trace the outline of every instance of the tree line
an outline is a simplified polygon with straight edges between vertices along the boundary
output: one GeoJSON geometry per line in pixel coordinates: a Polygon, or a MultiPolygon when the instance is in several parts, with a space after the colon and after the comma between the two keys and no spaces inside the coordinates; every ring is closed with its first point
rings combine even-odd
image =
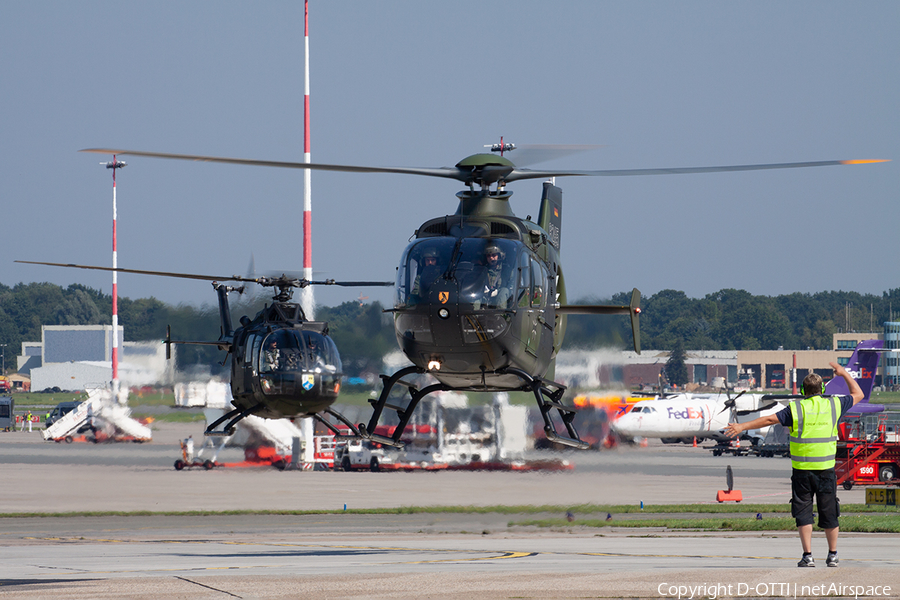
{"type": "MultiPolygon", "coordinates": [[[[7,370],[13,370],[23,342],[40,342],[42,325],[111,325],[112,299],[110,295],[80,284],[63,287],[49,283],[22,283],[11,287],[0,284],[0,345],[6,344],[4,350],[7,370]]],[[[396,347],[390,316],[384,313],[380,303],[361,305],[356,300],[334,307],[318,306],[315,317],[319,320],[328,321],[331,335],[340,350],[346,371],[350,376],[369,370],[378,371],[381,367],[382,356],[396,347]]],[[[192,306],[187,304],[169,305],[155,298],[132,299],[119,296],[118,301],[118,316],[126,341],[165,340],[167,325],[171,326],[172,338],[179,340],[216,340],[220,334],[220,319],[217,305],[192,306]]],[[[197,364],[211,366],[214,372],[221,370],[224,353],[213,346],[181,345],[176,353],[178,369],[197,364]]],[[[231,308],[235,324],[242,315],[254,316],[271,297],[264,293],[258,296],[232,298],[231,308]]]]}
{"type": "MultiPolygon", "coordinates": [[[[689,350],[831,349],[833,332],[882,330],[884,321],[895,319],[893,304],[900,314],[900,288],[877,295],[838,291],[774,296],[755,296],[744,290],[724,289],[701,298],[690,298],[682,291],[664,290],[642,299],[641,334],[643,348],[670,350],[678,344],[689,350]]],[[[23,341],[41,341],[41,325],[111,325],[111,295],[76,283],[65,288],[51,283],[21,283],[11,287],[0,284],[0,344],[5,344],[6,365],[13,368],[23,341]]],[[[367,371],[379,372],[383,355],[397,348],[390,315],[382,312],[384,308],[379,302],[367,304],[350,301],[334,307],[318,306],[315,318],[329,322],[330,333],[339,348],[347,375],[354,376],[367,371]]],[[[220,334],[218,306],[169,305],[153,297],[137,299],[119,297],[118,313],[127,341],[163,340],[169,324],[175,340],[215,340],[220,334]]],[[[565,339],[565,348],[613,346],[627,349],[632,345],[629,319],[625,317],[608,317],[569,315],[565,339]]],[[[199,364],[217,366],[225,355],[212,346],[182,346],[178,353],[178,368],[199,364]]],[[[245,314],[253,316],[270,298],[265,295],[241,299],[231,304],[235,320],[245,314]]],[[[577,301],[583,304],[607,303],[628,305],[631,292],[622,292],[607,299],[587,298],[577,301]]]]}
{"type": "MultiPolygon", "coordinates": [[[[663,290],[642,300],[642,311],[640,319],[642,348],[670,350],[679,342],[688,350],[774,350],[780,347],[787,349],[831,349],[833,333],[883,331],[883,322],[900,319],[900,287],[878,295],[839,291],[820,292],[813,294],[795,293],[771,297],[753,295],[744,290],[724,289],[701,298],[689,298],[683,291],[663,290]]],[[[633,343],[628,318],[574,315],[569,317],[566,338],[567,347],[589,347],[607,345],[627,347],[633,343]]],[[[579,302],[588,304],[605,303],[628,305],[631,293],[622,292],[609,299],[587,299],[579,302]]]]}

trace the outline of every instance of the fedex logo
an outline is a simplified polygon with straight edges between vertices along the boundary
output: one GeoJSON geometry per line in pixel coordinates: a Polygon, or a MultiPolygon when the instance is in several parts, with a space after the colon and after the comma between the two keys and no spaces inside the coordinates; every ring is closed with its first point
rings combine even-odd
{"type": "Polygon", "coordinates": [[[848,374],[855,379],[861,379],[865,380],[874,378],[874,372],[872,369],[868,369],[862,366],[859,371],[848,370],[848,374]]]}
{"type": "Polygon", "coordinates": [[[680,419],[698,419],[702,418],[702,410],[697,408],[687,407],[681,409],[671,408],[671,407],[667,409],[669,418],[680,419]]]}

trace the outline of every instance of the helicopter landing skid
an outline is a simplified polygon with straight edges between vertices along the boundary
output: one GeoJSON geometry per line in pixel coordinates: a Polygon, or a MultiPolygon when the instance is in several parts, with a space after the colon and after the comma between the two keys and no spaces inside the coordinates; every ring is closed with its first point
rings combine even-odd
{"type": "Polygon", "coordinates": [[[560,384],[532,376],[518,368],[508,367],[503,372],[518,376],[534,394],[538,404],[544,424],[544,431],[547,439],[553,442],[580,449],[587,449],[591,446],[579,438],[572,422],[577,413],[575,409],[563,405],[560,401],[567,387],[560,384]],[[561,420],[566,429],[568,436],[560,435],[550,415],[554,409],[558,411],[561,420]],[[553,391],[549,386],[557,388],[553,391]]]}
{"type": "Polygon", "coordinates": [[[227,437],[235,434],[235,424],[247,416],[264,408],[264,405],[260,403],[246,409],[236,408],[230,411],[209,425],[203,434],[210,437],[227,437]],[[220,430],[216,431],[216,427],[225,422],[229,421],[227,425],[220,430]]]}
{"type": "Polygon", "coordinates": [[[453,388],[440,383],[428,386],[420,390],[402,379],[408,375],[426,373],[424,369],[415,366],[411,366],[400,370],[389,377],[384,375],[381,376],[384,381],[383,389],[378,400],[369,400],[373,405],[373,414],[367,426],[361,423],[357,426],[360,437],[378,443],[402,449],[405,445],[400,439],[411,418],[416,406],[423,397],[435,391],[447,391],[453,388]],[[400,419],[400,423],[395,428],[391,437],[375,434],[374,431],[385,408],[396,411],[400,419]],[[403,407],[388,403],[388,397],[394,386],[399,384],[407,387],[411,397],[407,406],[403,407]]]}
{"type": "Polygon", "coordinates": [[[329,408],[321,411],[330,415],[348,427],[351,433],[348,435],[340,430],[332,423],[326,420],[319,412],[311,416],[321,423],[333,433],[336,441],[348,441],[354,439],[358,439],[361,437],[359,429],[345,417],[333,409],[329,408]]]}
{"type": "MultiPolygon", "coordinates": [[[[374,410],[368,425],[360,423],[358,429],[360,437],[375,442],[399,448],[406,446],[400,439],[419,401],[425,396],[436,391],[447,391],[458,389],[441,383],[430,385],[420,390],[402,379],[409,375],[426,373],[426,370],[416,366],[410,366],[398,371],[390,377],[383,375],[384,385],[378,400],[371,400],[374,410]],[[375,434],[374,431],[385,408],[396,411],[400,419],[391,437],[375,434]],[[402,385],[408,387],[411,398],[407,406],[403,407],[388,403],[388,396],[395,385],[402,385]]],[[[579,438],[572,422],[576,414],[576,410],[559,403],[567,387],[557,383],[533,377],[521,369],[509,367],[501,372],[517,376],[525,383],[524,389],[529,389],[534,393],[544,421],[544,431],[548,440],[579,449],[587,449],[591,446],[579,438]],[[550,414],[553,409],[557,410],[568,435],[559,435],[550,414]]]]}

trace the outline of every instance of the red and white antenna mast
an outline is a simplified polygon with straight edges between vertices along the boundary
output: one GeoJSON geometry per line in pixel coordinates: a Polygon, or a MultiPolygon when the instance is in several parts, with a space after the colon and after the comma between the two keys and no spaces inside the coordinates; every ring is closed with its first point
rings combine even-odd
{"type": "MultiPolygon", "coordinates": [[[[311,169],[304,169],[304,201],[303,224],[303,277],[309,281],[313,278],[311,259],[311,169]]],[[[309,65],[309,27],[308,0],[304,0],[304,10],[305,74],[304,101],[304,163],[311,163],[310,142],[310,115],[309,96],[310,88],[309,65]]],[[[312,287],[301,288],[301,306],[308,319],[314,319],[315,304],[312,287]]]]}
{"type": "Polygon", "coordinates": [[[120,403],[119,392],[118,365],[118,326],[117,303],[117,252],[117,210],[116,187],[116,170],[125,167],[127,163],[115,160],[117,156],[113,155],[113,161],[99,164],[105,165],[107,169],[112,169],[113,177],[113,198],[112,211],[113,215],[112,228],[112,277],[112,349],[111,353],[112,373],[112,389],[114,401],[120,403]]]}

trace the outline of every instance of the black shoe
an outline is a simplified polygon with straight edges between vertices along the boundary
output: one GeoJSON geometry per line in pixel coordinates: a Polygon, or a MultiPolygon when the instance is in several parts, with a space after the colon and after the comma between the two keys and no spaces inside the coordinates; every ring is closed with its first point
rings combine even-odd
{"type": "Polygon", "coordinates": [[[798,567],[810,567],[814,568],[816,566],[812,555],[804,555],[798,563],[798,567]]]}
{"type": "Polygon", "coordinates": [[[829,552],[826,559],[826,567],[838,567],[839,560],[837,552],[829,552]]]}

